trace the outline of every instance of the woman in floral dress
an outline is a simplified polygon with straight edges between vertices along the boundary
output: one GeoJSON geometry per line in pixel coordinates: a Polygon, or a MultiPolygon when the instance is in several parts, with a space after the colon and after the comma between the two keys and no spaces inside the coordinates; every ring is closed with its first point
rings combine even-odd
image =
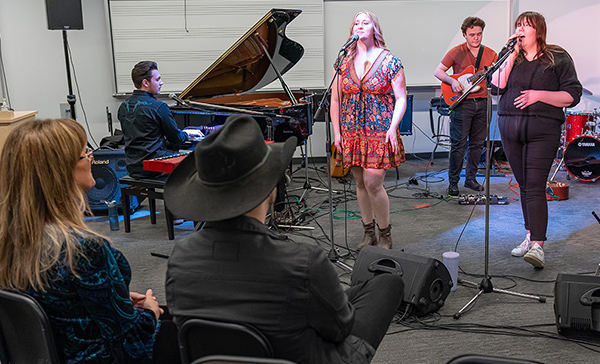
{"type": "Polygon", "coordinates": [[[344,168],[350,168],[356,182],[356,192],[363,225],[365,232],[363,240],[356,246],[359,250],[366,245],[375,245],[385,248],[391,249],[392,245],[388,195],[383,185],[386,170],[398,166],[405,161],[404,149],[399,132],[399,124],[406,110],[406,85],[402,62],[386,48],[379,22],[373,12],[361,11],[355,15],[350,31],[350,37],[355,34],[359,36],[358,41],[351,45],[346,56],[342,55],[336,62],[334,69],[339,68],[339,74],[334,70],[335,81],[332,88],[331,107],[331,118],[335,136],[335,147],[340,151],[344,168]],[[376,234],[375,225],[379,230],[379,240],[376,234]]]}

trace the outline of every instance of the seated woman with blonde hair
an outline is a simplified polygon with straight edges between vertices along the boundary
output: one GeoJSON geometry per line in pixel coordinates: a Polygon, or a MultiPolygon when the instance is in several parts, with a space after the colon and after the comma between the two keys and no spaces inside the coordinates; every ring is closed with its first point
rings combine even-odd
{"type": "Polygon", "coordinates": [[[0,288],[29,294],[39,302],[50,319],[59,353],[64,363],[150,363],[162,311],[150,289],[144,295],[129,291],[131,270],[125,257],[103,237],[90,230],[84,222],[84,212],[89,209],[85,192],[96,184],[91,172],[92,150],[86,147],[87,139],[83,127],[72,119],[34,120],[18,125],[9,135],[0,158],[0,288]]]}

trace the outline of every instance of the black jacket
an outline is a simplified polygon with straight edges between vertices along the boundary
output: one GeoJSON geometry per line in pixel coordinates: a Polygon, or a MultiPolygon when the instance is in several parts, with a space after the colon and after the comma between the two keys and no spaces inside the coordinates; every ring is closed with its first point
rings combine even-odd
{"type": "Polygon", "coordinates": [[[168,264],[166,286],[167,304],[178,325],[186,318],[197,317],[228,321],[248,323],[260,330],[270,341],[276,357],[307,364],[332,363],[368,363],[375,351],[368,343],[350,334],[354,321],[354,308],[344,292],[337,273],[322,248],[302,243],[294,243],[267,229],[265,225],[253,218],[241,216],[230,220],[206,223],[204,228],[175,245],[168,264]]]}
{"type": "Polygon", "coordinates": [[[135,90],[128,100],[123,101],[118,111],[118,117],[124,134],[127,170],[129,175],[136,178],[154,177],[157,173],[143,171],[143,161],[168,155],[166,141],[170,143],[173,148],[177,148],[187,139],[187,135],[178,128],[169,108],[166,103],[158,100],[151,94],[145,91],[135,90]]]}

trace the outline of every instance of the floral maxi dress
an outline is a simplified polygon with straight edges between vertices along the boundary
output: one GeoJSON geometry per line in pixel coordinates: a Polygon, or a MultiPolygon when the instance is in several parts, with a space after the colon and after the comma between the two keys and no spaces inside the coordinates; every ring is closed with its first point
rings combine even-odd
{"type": "Polygon", "coordinates": [[[341,68],[341,78],[340,89],[342,93],[342,103],[340,113],[340,123],[344,146],[342,154],[342,161],[344,168],[358,166],[363,168],[386,169],[397,167],[405,160],[404,148],[398,129],[397,133],[398,147],[396,153],[393,153],[390,143],[385,143],[386,133],[391,124],[395,103],[395,99],[392,93],[392,81],[403,67],[401,61],[389,51],[383,50],[360,81],[357,76],[352,62],[348,62],[347,58],[343,60],[341,68]]]}

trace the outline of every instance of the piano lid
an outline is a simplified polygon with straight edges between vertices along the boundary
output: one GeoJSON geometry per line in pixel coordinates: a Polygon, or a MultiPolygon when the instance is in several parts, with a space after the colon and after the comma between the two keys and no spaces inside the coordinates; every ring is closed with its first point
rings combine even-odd
{"type": "Polygon", "coordinates": [[[297,63],[303,55],[304,49],[300,44],[291,40],[285,36],[285,27],[300,14],[301,10],[272,9],[260,20],[217,60],[181,93],[179,97],[184,100],[197,98],[240,93],[252,91],[265,86],[276,80],[278,76],[270,62],[270,58],[282,76],[297,63]],[[269,56],[264,55],[266,48],[269,56]]]}

